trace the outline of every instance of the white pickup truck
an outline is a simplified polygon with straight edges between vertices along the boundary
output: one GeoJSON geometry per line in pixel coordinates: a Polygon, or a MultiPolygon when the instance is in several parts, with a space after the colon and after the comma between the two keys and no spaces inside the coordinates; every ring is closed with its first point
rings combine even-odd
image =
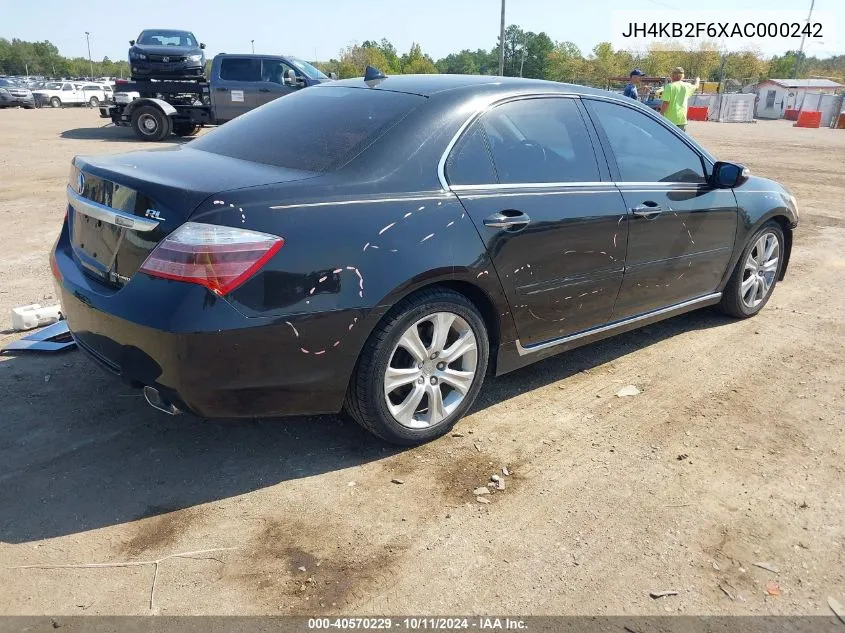
{"type": "Polygon", "coordinates": [[[67,105],[88,105],[92,107],[97,107],[102,103],[110,102],[113,92],[111,86],[91,83],[63,81],[61,82],[49,82],[42,88],[33,90],[36,101],[42,105],[48,105],[57,108],[67,105]]]}

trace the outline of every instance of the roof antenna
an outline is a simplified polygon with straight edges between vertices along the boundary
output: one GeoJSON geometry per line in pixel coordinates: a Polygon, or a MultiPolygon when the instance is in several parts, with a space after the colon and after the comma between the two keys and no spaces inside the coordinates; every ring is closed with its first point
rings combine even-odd
{"type": "Polygon", "coordinates": [[[380,70],[368,64],[366,67],[364,78],[365,83],[370,87],[373,87],[377,85],[383,80],[388,77],[380,70]]]}

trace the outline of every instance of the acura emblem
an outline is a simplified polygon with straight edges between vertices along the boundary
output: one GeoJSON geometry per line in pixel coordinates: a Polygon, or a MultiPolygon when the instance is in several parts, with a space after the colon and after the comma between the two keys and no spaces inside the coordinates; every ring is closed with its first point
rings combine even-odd
{"type": "Polygon", "coordinates": [[[166,56],[162,58],[163,63],[164,62],[169,62],[170,60],[170,58],[166,56]]]}
{"type": "Polygon", "coordinates": [[[81,171],[78,176],[77,187],[77,191],[80,195],[84,194],[85,182],[84,174],[81,171]]]}

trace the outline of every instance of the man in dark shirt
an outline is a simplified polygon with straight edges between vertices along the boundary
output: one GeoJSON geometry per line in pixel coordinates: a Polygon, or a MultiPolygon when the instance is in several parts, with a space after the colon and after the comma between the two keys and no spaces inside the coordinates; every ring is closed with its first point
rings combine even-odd
{"type": "Polygon", "coordinates": [[[635,100],[638,100],[638,93],[637,86],[640,82],[643,74],[641,70],[636,68],[630,72],[630,80],[624,90],[624,96],[629,97],[635,100]]]}

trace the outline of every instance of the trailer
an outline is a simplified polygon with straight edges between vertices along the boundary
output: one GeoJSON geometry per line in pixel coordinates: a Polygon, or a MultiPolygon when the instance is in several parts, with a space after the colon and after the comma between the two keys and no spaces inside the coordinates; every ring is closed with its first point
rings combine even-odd
{"type": "Polygon", "coordinates": [[[110,119],[115,125],[131,127],[139,139],[147,141],[161,141],[173,134],[180,136],[193,136],[202,126],[217,124],[210,96],[210,83],[204,80],[141,80],[116,84],[113,103],[100,107],[100,117],[110,119]]]}
{"type": "Polygon", "coordinates": [[[115,84],[113,102],[100,107],[100,117],[110,119],[115,125],[131,127],[139,139],[146,141],[163,141],[173,134],[184,137],[195,135],[201,127],[222,124],[252,109],[303,88],[332,79],[309,64],[293,57],[249,54],[218,54],[213,60],[209,78],[139,79],[115,84]]]}

